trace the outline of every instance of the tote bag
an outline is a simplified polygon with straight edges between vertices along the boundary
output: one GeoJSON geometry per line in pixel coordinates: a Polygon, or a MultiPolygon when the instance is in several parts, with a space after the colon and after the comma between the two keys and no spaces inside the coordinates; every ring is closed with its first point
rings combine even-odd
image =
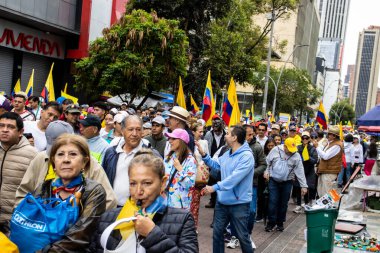
{"type": "Polygon", "coordinates": [[[137,241],[135,233],[133,233],[125,240],[121,240],[121,241],[118,246],[115,250],[108,250],[106,246],[107,246],[107,242],[110,235],[114,229],[114,228],[123,223],[131,222],[132,221],[137,219],[134,217],[130,217],[128,218],[124,218],[116,221],[107,227],[102,234],[100,240],[101,245],[104,249],[104,253],[137,253],[137,241]]]}
{"type": "Polygon", "coordinates": [[[69,228],[74,225],[78,218],[79,212],[74,196],[64,201],[59,198],[52,198],[44,199],[40,197],[35,198],[32,194],[28,193],[21,203],[14,210],[10,223],[11,234],[10,235],[10,239],[18,246],[20,253],[32,253],[44,247],[61,239],[69,228]]]}
{"type": "Polygon", "coordinates": [[[210,173],[208,168],[204,162],[202,162],[198,164],[197,168],[197,172],[195,182],[195,184],[207,184],[207,181],[208,183],[210,173]]]}

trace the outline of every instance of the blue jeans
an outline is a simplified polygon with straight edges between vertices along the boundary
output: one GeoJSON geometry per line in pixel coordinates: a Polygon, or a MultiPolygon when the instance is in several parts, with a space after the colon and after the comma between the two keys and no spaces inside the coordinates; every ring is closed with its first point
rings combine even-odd
{"type": "MultiPolygon", "coordinates": [[[[250,212],[248,222],[248,233],[251,234],[252,234],[253,229],[255,221],[256,216],[257,200],[257,188],[258,187],[254,186],[252,188],[252,200],[250,204],[250,212]]],[[[231,235],[236,237],[236,233],[233,225],[231,225],[231,235]]]]}
{"type": "Polygon", "coordinates": [[[268,217],[268,221],[271,226],[276,224],[281,225],[285,222],[287,209],[293,183],[292,184],[292,180],[281,182],[277,182],[270,177],[269,184],[269,200],[268,217]]]}
{"type": "Polygon", "coordinates": [[[346,176],[346,181],[347,183],[351,175],[351,163],[347,163],[347,167],[346,169],[342,166],[341,170],[338,176],[338,185],[342,185],[343,183],[343,176],[345,172],[346,176]]]}
{"type": "Polygon", "coordinates": [[[253,253],[252,245],[251,244],[247,227],[250,213],[250,203],[231,205],[224,205],[218,202],[217,201],[215,208],[214,216],[213,237],[213,253],[224,253],[225,250],[224,245],[224,231],[229,222],[233,226],[237,238],[239,239],[242,252],[245,253],[253,253]]]}

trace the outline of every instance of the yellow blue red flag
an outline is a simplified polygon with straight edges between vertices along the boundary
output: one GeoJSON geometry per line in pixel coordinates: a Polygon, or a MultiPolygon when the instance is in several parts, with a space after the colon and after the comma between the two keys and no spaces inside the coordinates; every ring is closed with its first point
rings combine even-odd
{"type": "Polygon", "coordinates": [[[215,114],[215,102],[213,93],[212,89],[211,80],[211,73],[209,70],[207,81],[205,90],[203,98],[202,111],[202,119],[205,120],[206,124],[206,126],[211,126],[212,124],[212,118],[215,114]]]}

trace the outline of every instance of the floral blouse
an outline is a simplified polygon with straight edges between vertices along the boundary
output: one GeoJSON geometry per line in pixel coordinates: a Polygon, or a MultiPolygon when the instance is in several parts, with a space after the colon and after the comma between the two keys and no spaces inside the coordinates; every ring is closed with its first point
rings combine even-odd
{"type": "Polygon", "coordinates": [[[197,168],[197,164],[196,160],[192,154],[189,154],[182,164],[183,170],[179,172],[175,168],[173,164],[176,157],[175,152],[168,162],[165,159],[165,173],[168,177],[168,184],[170,184],[167,195],[168,202],[167,206],[177,208],[190,209],[190,205],[192,200],[192,188],[194,187],[195,183],[197,168]],[[169,182],[172,177],[173,173],[176,173],[171,182],[169,182]]]}

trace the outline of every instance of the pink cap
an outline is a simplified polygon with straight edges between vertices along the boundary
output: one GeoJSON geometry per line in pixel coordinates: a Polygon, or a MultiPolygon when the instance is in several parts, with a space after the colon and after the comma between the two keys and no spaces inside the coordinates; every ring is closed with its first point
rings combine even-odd
{"type": "Polygon", "coordinates": [[[186,143],[187,144],[188,144],[190,139],[189,136],[189,135],[186,130],[181,129],[177,128],[171,133],[165,133],[165,136],[169,138],[180,139],[186,143]]]}

